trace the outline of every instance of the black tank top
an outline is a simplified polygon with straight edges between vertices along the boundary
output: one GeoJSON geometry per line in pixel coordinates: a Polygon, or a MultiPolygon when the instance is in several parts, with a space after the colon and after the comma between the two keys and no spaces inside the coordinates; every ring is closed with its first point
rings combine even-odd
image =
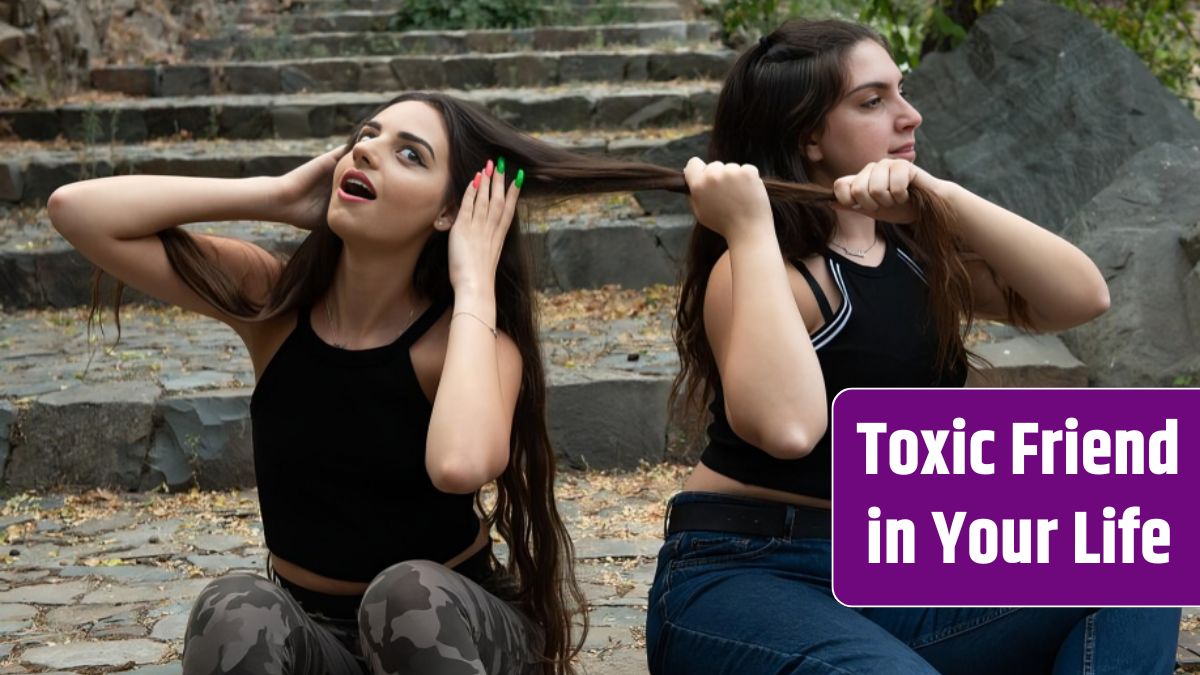
{"type": "MultiPolygon", "coordinates": [[[[829,272],[844,299],[836,314],[816,281],[801,261],[793,262],[811,287],[825,322],[811,337],[824,375],[828,407],[841,390],[852,387],[957,387],[965,384],[966,368],[962,363],[947,373],[936,367],[938,339],[933,324],[923,272],[909,254],[889,242],[882,262],[876,267],[863,266],[833,252],[825,254],[829,272]]],[[[745,483],[825,499],[831,497],[831,433],[828,429],[809,454],[798,460],[779,460],[737,436],[727,422],[722,386],[717,380],[715,397],[710,407],[713,419],[708,429],[709,442],[700,460],[712,470],[745,483]]]]}
{"type": "Polygon", "coordinates": [[[436,301],[392,344],[365,350],[343,350],[325,343],[313,332],[307,307],[298,312],[297,325],[270,361],[251,398],[255,466],[266,544],[271,552],[312,572],[335,579],[368,582],[390,565],[404,560],[423,559],[444,562],[468,548],[479,534],[479,521],[473,507],[473,495],[444,494],[434,487],[425,467],[426,440],[432,407],[420,386],[410,356],[410,347],[446,312],[449,300],[436,301]]]}

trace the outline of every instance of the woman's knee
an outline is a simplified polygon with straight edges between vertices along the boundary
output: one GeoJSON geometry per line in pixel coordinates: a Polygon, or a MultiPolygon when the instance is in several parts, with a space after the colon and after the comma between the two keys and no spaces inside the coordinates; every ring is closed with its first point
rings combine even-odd
{"type": "Polygon", "coordinates": [[[266,579],[253,574],[234,574],[214,580],[201,591],[190,613],[184,641],[183,670],[186,675],[220,675],[266,673],[265,665],[281,663],[286,641],[296,622],[295,610],[284,591],[266,579]]]}
{"type": "Polygon", "coordinates": [[[461,599],[459,595],[463,592],[453,572],[441,564],[426,560],[412,560],[393,565],[376,576],[365,592],[360,610],[360,624],[364,629],[369,626],[382,627],[384,623],[402,625],[412,624],[418,628],[425,620],[433,625],[446,618],[447,610],[461,619],[461,599]],[[415,620],[396,621],[402,618],[410,618],[415,620]]]}
{"type": "MultiPolygon", "coordinates": [[[[452,647],[460,657],[477,658],[474,636],[464,611],[466,589],[445,566],[431,561],[417,560],[393,565],[375,578],[365,592],[359,614],[359,624],[364,650],[384,662],[393,664],[414,663],[447,651],[445,647],[452,647]]],[[[402,667],[386,672],[410,672],[402,667]]]]}

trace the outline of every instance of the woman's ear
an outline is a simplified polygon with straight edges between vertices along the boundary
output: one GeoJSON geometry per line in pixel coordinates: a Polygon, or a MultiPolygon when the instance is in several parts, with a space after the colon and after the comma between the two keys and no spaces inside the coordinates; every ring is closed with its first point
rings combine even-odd
{"type": "Polygon", "coordinates": [[[816,164],[823,160],[823,153],[820,146],[820,136],[818,132],[814,132],[803,144],[801,148],[806,159],[812,164],[816,164]]]}
{"type": "Polygon", "coordinates": [[[448,207],[442,211],[435,220],[434,223],[435,230],[443,232],[448,231],[452,226],[456,217],[456,213],[451,212],[450,208],[448,207]]]}

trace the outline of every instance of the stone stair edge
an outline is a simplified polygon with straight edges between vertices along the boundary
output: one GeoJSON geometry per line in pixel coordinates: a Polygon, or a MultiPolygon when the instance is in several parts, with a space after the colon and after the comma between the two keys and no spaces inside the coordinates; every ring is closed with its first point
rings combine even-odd
{"type": "MultiPolygon", "coordinates": [[[[271,138],[238,139],[216,138],[159,138],[153,143],[88,143],[63,139],[47,141],[22,141],[0,140],[0,160],[19,163],[38,159],[55,160],[79,157],[91,153],[124,158],[142,155],[148,158],[171,152],[198,157],[224,156],[235,157],[243,153],[323,152],[347,141],[348,135],[337,134],[324,137],[309,137],[297,139],[271,138]]],[[[702,122],[658,127],[627,128],[605,128],[530,132],[535,138],[565,148],[588,148],[612,145],[654,146],[706,132],[709,127],[702,122]]]]}
{"type": "MultiPolygon", "coordinates": [[[[355,122],[393,97],[391,92],[376,93],[354,92],[335,93],[215,96],[176,98],[125,99],[97,104],[72,103],[53,108],[0,110],[0,121],[8,125],[12,137],[24,142],[53,141],[61,137],[95,147],[181,137],[236,140],[325,138],[351,131],[355,122]]],[[[621,87],[565,85],[551,90],[531,88],[497,88],[468,91],[453,89],[442,90],[446,95],[484,108],[493,115],[527,132],[589,132],[605,129],[635,129],[693,125],[710,121],[721,83],[711,80],[692,80],[621,87]]],[[[0,184],[0,193],[21,194],[16,186],[0,184]]]]}
{"type": "MultiPolygon", "coordinates": [[[[314,157],[346,142],[345,135],[322,138],[298,139],[249,139],[229,142],[193,141],[164,142],[150,147],[140,144],[123,144],[43,148],[22,146],[5,153],[5,159],[0,160],[0,201],[29,206],[43,203],[56,188],[74,181],[101,175],[158,174],[236,178],[263,175],[281,175],[314,157]]],[[[598,130],[583,136],[548,136],[543,140],[578,153],[633,161],[669,147],[671,143],[691,135],[696,129],[683,126],[681,135],[671,134],[671,128],[650,130],[645,136],[623,130],[598,130]]]]}
{"type": "MultiPolygon", "coordinates": [[[[550,216],[522,223],[534,266],[537,287],[548,290],[577,290],[615,284],[628,288],[640,288],[656,284],[676,282],[694,222],[689,214],[664,214],[638,215],[629,212],[605,217],[603,208],[595,214],[550,216]]],[[[9,235],[0,249],[0,305],[12,310],[85,306],[90,303],[91,265],[44,222],[37,227],[28,227],[9,235]]],[[[273,252],[289,254],[305,235],[287,226],[248,223],[237,226],[198,224],[189,227],[239,235],[273,252]]],[[[130,290],[127,298],[143,297],[130,290]]]]}
{"type": "Polygon", "coordinates": [[[661,42],[711,42],[718,33],[715,21],[670,21],[582,26],[554,26],[510,30],[504,29],[462,30],[455,31],[343,32],[312,33],[289,36],[228,36],[191,40],[184,51],[188,59],[233,57],[239,60],[260,60],[279,53],[315,55],[332,52],[348,55],[410,53],[414,51],[431,51],[440,53],[505,51],[516,46],[538,49],[555,49],[590,44],[637,44],[650,45],[661,42]]]}
{"type": "MultiPolygon", "coordinates": [[[[680,19],[637,21],[603,24],[577,24],[547,25],[518,28],[417,29],[410,29],[398,31],[325,31],[286,36],[288,40],[311,41],[342,39],[364,39],[374,36],[385,36],[391,39],[468,39],[474,37],[505,37],[518,40],[532,39],[539,35],[591,33],[619,35],[633,31],[641,34],[670,29],[683,29],[685,35],[710,39],[717,34],[718,22],[711,19],[680,19]]],[[[202,49],[249,40],[276,41],[280,36],[220,35],[213,37],[192,39],[188,43],[189,50],[197,48],[202,49]]]]}
{"type": "MultiPolygon", "coordinates": [[[[109,100],[67,103],[41,108],[0,108],[0,114],[22,114],[56,112],[69,112],[82,113],[94,108],[101,116],[106,109],[149,109],[167,107],[193,107],[209,105],[221,105],[228,106],[258,104],[316,105],[323,103],[339,103],[350,107],[378,101],[382,103],[406,90],[380,92],[344,91],[253,94],[219,94],[196,96],[117,98],[109,100]]],[[[527,86],[490,87],[469,89],[448,88],[436,89],[441,93],[472,102],[487,101],[502,97],[527,97],[533,95],[548,99],[570,96],[596,97],[605,95],[632,96],[678,91],[689,93],[717,91],[723,83],[719,80],[698,78],[684,81],[674,80],[666,81],[644,80],[633,86],[617,83],[580,81],[558,84],[551,87],[527,86]]]]}
{"type": "MultiPolygon", "coordinates": [[[[94,486],[121,483],[126,489],[151,489],[164,482],[174,487],[195,482],[214,488],[243,487],[252,484],[248,428],[250,385],[168,392],[158,382],[126,381],[79,385],[19,401],[0,400],[0,459],[7,468],[0,485],[21,489],[51,486],[57,481],[78,484],[83,476],[102,477],[94,486]],[[54,446],[78,449],[91,443],[90,450],[102,454],[108,472],[77,471],[52,456],[54,446]],[[112,472],[113,463],[132,463],[119,454],[133,441],[146,453],[123,477],[112,472]],[[94,421],[126,418],[97,438],[94,421]],[[21,443],[9,443],[8,438],[21,438],[21,443]],[[12,459],[25,451],[15,465],[12,459]]],[[[641,460],[663,461],[668,433],[679,433],[667,416],[665,402],[674,370],[641,375],[609,368],[580,369],[575,373],[552,365],[547,372],[550,427],[562,456],[598,468],[628,468],[641,460]]],[[[1007,386],[1086,386],[1086,375],[1074,384],[1065,383],[1053,364],[1019,374],[1026,380],[1007,386]]]]}
{"type": "MultiPolygon", "coordinates": [[[[271,22],[282,24],[295,34],[327,30],[350,29],[357,26],[364,30],[389,30],[391,18],[404,15],[401,9],[359,9],[309,12],[292,12],[264,15],[243,14],[238,20],[238,27],[255,28],[271,22]]],[[[688,11],[678,3],[666,1],[638,1],[622,0],[610,3],[544,3],[535,9],[543,20],[554,21],[577,21],[592,22],[605,18],[654,21],[673,20],[684,18],[688,11]]]]}
{"type": "MultiPolygon", "coordinates": [[[[0,399],[0,488],[43,488],[65,483],[147,490],[166,484],[173,487],[192,485],[216,489],[253,486],[249,420],[250,385],[168,392],[158,382],[128,381],[85,384],[23,400],[0,399]],[[54,448],[70,447],[75,456],[55,456],[54,448]],[[101,419],[112,426],[100,427],[95,423],[101,419]]],[[[582,369],[581,374],[554,365],[547,369],[548,422],[557,451],[570,462],[595,468],[630,468],[642,460],[657,462],[667,459],[667,437],[684,433],[667,415],[666,398],[675,370],[641,375],[609,368],[582,369]]],[[[1015,370],[1018,380],[1005,386],[1087,386],[1086,372],[1066,378],[1053,363],[1035,369],[1000,366],[995,370],[1015,370]]],[[[967,386],[995,386],[976,382],[967,386]]],[[[1027,338],[1006,338],[1009,343],[1027,338]]]]}
{"type": "MultiPolygon", "coordinates": [[[[409,35],[423,37],[444,35],[458,37],[473,34],[493,34],[532,33],[540,31],[560,31],[564,30],[581,31],[592,31],[600,29],[622,30],[637,29],[654,29],[666,27],[689,26],[695,25],[715,28],[718,22],[711,19],[669,19],[671,20],[622,22],[602,25],[548,25],[519,28],[439,29],[415,29],[389,32],[396,35],[409,35]]],[[[372,33],[372,31],[332,31],[318,34],[324,36],[356,36],[372,33]]],[[[198,40],[219,40],[223,38],[201,38],[198,40]]]]}
{"type": "Polygon", "coordinates": [[[174,65],[108,66],[93,69],[89,75],[95,91],[120,95],[153,98],[177,98],[185,96],[254,95],[372,90],[394,88],[406,82],[457,89],[506,88],[543,86],[562,87],[577,83],[604,83],[636,86],[641,83],[723,78],[738,55],[729,49],[639,49],[635,50],[517,51],[489,54],[298,58],[256,62],[214,61],[174,65]]]}
{"type": "MultiPolygon", "coordinates": [[[[553,233],[580,231],[600,231],[629,227],[649,230],[686,228],[690,230],[694,223],[692,215],[683,213],[640,214],[627,211],[618,211],[608,214],[602,212],[579,215],[539,214],[540,205],[533,205],[530,212],[534,218],[522,222],[525,236],[538,237],[553,233]]],[[[257,244],[268,247],[280,242],[299,241],[306,236],[304,232],[289,225],[267,221],[223,221],[190,223],[183,226],[187,230],[240,237],[257,244]]],[[[7,232],[0,230],[0,256],[15,253],[30,255],[43,251],[56,254],[73,249],[54,231],[48,219],[41,213],[36,221],[7,232]]],[[[602,199],[607,195],[597,195],[602,199]]]]}
{"type": "Polygon", "coordinates": [[[287,66],[302,62],[320,64],[350,61],[357,63],[389,63],[395,60],[416,59],[438,59],[452,61],[471,59],[494,59],[506,57],[535,55],[548,57],[567,56],[680,54],[685,53],[714,54],[740,53],[720,43],[714,42],[700,42],[668,47],[660,47],[636,45],[614,45],[601,47],[587,46],[574,49],[518,50],[494,52],[440,54],[415,54],[271,58],[249,63],[242,61],[214,59],[202,59],[176,63],[156,64],[108,64],[89,68],[90,72],[105,71],[169,69],[228,66],[287,66]]]}

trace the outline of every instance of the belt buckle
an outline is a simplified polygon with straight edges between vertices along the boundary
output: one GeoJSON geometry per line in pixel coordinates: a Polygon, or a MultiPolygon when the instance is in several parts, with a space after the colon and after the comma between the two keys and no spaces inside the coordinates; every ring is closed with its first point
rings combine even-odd
{"type": "Polygon", "coordinates": [[[669,535],[669,526],[671,514],[674,504],[674,498],[668,500],[663,523],[663,538],[665,542],[669,535]]]}

